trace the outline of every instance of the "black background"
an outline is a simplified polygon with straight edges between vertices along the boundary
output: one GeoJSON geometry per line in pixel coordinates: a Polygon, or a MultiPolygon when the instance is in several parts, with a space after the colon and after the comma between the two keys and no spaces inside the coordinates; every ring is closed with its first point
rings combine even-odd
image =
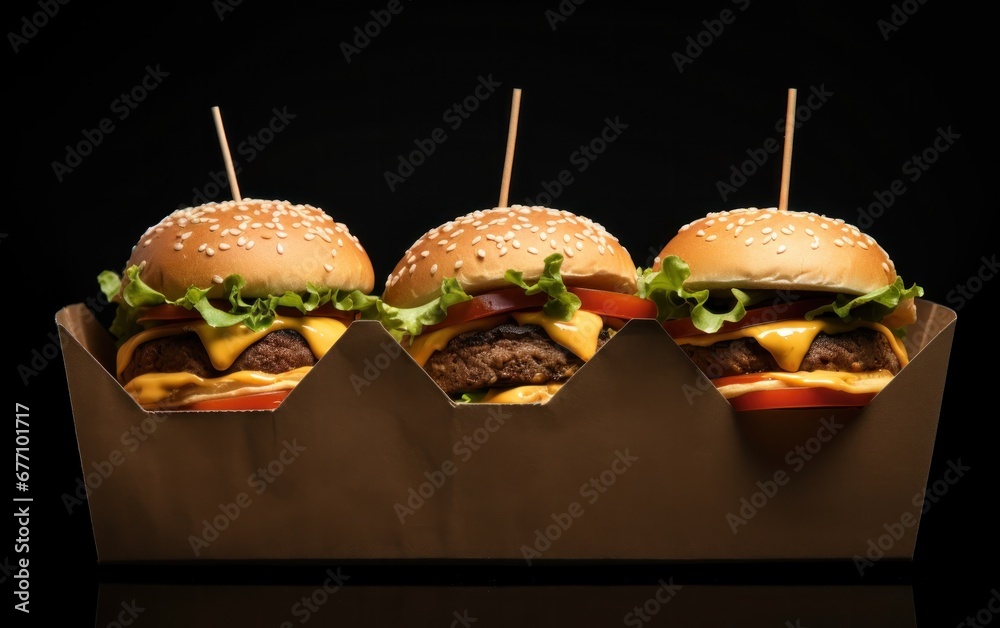
{"type": "MultiPolygon", "coordinates": [[[[230,570],[114,569],[98,565],[86,508],[69,513],[60,499],[82,475],[62,363],[53,342],[55,312],[64,305],[99,298],[96,274],[122,265],[138,235],[168,212],[200,198],[226,199],[228,190],[209,185],[224,167],[209,108],[220,105],[244,195],[316,204],[352,227],[384,279],[408,245],[431,226],[498,202],[512,88],[523,88],[510,202],[536,199],[564,168],[575,179],[547,204],[590,216],[618,237],[644,266],[680,225],[713,210],[777,205],[781,171],[779,152],[724,196],[717,187],[770,138],[781,143],[788,88],[797,87],[802,123],[795,133],[789,207],[833,215],[862,226],[890,252],[903,279],[923,285],[928,299],[955,309],[959,317],[930,478],[939,479],[951,460],[972,468],[922,519],[913,563],[879,565],[860,578],[852,564],[673,565],[678,581],[709,583],[912,585],[918,626],[955,625],[984,607],[997,580],[995,415],[990,317],[997,301],[995,208],[993,23],[987,15],[940,1],[765,3],[759,0],[643,5],[587,0],[562,21],[551,22],[558,0],[534,4],[410,2],[348,61],[342,50],[387,2],[275,3],[247,0],[234,7],[220,2],[187,6],[72,2],[45,20],[41,2],[18,3],[5,18],[6,133],[15,136],[0,245],[7,275],[8,400],[31,407],[31,556],[32,619],[61,616],[68,609],[67,590],[80,594],[74,615],[91,625],[100,583],[116,581],[309,581],[312,574],[275,568],[230,570]],[[384,176],[440,126],[448,138],[393,191],[384,176]],[[628,126],[583,173],[570,155],[600,134],[609,117],[628,126]],[[501,84],[456,130],[443,121],[444,112],[473,93],[482,76],[501,84]],[[55,166],[107,117],[115,126],[72,171],[57,175],[55,166]],[[253,158],[243,142],[269,124],[276,109],[295,116],[253,158]],[[126,117],[116,99],[140,84],[152,67],[162,79],[126,117]],[[906,187],[881,214],[861,214],[897,179],[906,187]],[[904,164],[929,148],[936,160],[914,181],[904,164]],[[942,129],[957,137],[943,152],[932,149],[942,129]],[[723,9],[732,12],[731,24],[719,21],[723,9]]],[[[664,565],[544,567],[356,565],[357,583],[516,584],[650,584],[664,575],[664,565]]],[[[0,557],[13,556],[12,542],[4,541],[0,557]]]]}

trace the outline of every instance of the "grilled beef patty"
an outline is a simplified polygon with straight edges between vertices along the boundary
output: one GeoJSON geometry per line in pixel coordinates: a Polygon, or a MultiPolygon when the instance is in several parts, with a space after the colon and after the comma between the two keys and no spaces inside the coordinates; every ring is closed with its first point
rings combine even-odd
{"type": "MultiPolygon", "coordinates": [[[[565,381],[583,365],[584,361],[551,339],[539,325],[508,323],[485,331],[469,332],[455,337],[441,350],[434,352],[424,368],[447,394],[459,394],[489,387],[507,387],[565,381]]],[[[598,346],[603,346],[610,336],[607,328],[599,335],[598,346]]]]}
{"type": "MultiPolygon", "coordinates": [[[[831,371],[862,372],[884,369],[896,374],[901,368],[901,364],[884,335],[870,328],[860,328],[846,333],[833,335],[821,333],[817,335],[805,356],[800,367],[802,371],[826,370],[831,371]]],[[[745,338],[717,343],[707,347],[683,344],[682,348],[698,367],[712,379],[727,376],[782,370],[768,351],[751,338],[745,338]]]]}
{"type": "Polygon", "coordinates": [[[298,332],[291,330],[277,330],[268,334],[245,350],[228,369],[221,371],[215,369],[199,337],[193,333],[180,334],[152,340],[137,347],[132,360],[123,371],[122,378],[123,383],[145,373],[189,372],[201,377],[210,378],[237,371],[251,370],[269,373],[281,373],[298,367],[315,365],[317,361],[305,339],[298,332]]]}

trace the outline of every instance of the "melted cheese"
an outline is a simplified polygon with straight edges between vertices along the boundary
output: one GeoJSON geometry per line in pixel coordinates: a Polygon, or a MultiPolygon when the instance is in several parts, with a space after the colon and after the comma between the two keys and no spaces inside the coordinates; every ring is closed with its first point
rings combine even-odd
{"type": "Polygon", "coordinates": [[[155,339],[186,333],[194,333],[199,336],[215,368],[220,371],[229,368],[240,354],[270,332],[284,329],[298,331],[306,341],[317,359],[322,358],[347,329],[346,324],[340,320],[324,317],[293,317],[277,316],[271,326],[264,330],[256,332],[242,325],[225,328],[213,328],[201,319],[157,326],[141,332],[130,338],[119,348],[117,356],[117,373],[119,380],[125,367],[131,360],[134,352],[139,345],[155,339]]]}
{"type": "Polygon", "coordinates": [[[124,388],[139,404],[148,409],[161,408],[192,403],[209,399],[216,399],[225,397],[236,391],[252,386],[255,392],[267,392],[292,389],[313,367],[301,367],[288,372],[273,374],[256,371],[239,371],[215,378],[203,378],[188,372],[164,373],[149,373],[133,378],[124,388]]]}
{"type": "Polygon", "coordinates": [[[464,333],[490,329],[502,323],[507,319],[507,315],[499,315],[448,326],[441,329],[419,335],[408,344],[404,342],[405,349],[418,364],[423,367],[435,351],[443,349],[454,338],[464,333]]]}
{"type": "Polygon", "coordinates": [[[513,404],[544,403],[551,399],[564,383],[551,383],[543,385],[529,385],[516,387],[508,389],[491,389],[478,403],[509,403],[513,404]]]}
{"type": "Polygon", "coordinates": [[[817,319],[812,321],[800,320],[790,320],[747,327],[730,332],[710,334],[675,339],[679,345],[709,346],[717,342],[746,338],[756,339],[758,343],[772,354],[780,367],[789,372],[797,372],[815,337],[821,332],[831,335],[851,331],[859,327],[866,327],[874,330],[885,336],[892,350],[899,359],[901,367],[908,363],[908,356],[903,346],[888,328],[878,323],[859,321],[852,323],[817,319]]]}
{"type": "Polygon", "coordinates": [[[876,393],[883,389],[893,376],[889,371],[882,370],[873,372],[852,373],[835,371],[800,371],[792,373],[778,372],[759,373],[764,379],[749,383],[729,384],[717,387],[719,391],[725,398],[732,398],[747,392],[788,388],[825,388],[855,394],[876,393]]]}
{"type": "Polygon", "coordinates": [[[554,341],[567,349],[585,361],[589,360],[597,351],[599,335],[603,327],[602,318],[598,315],[578,309],[574,314],[570,321],[563,321],[546,316],[542,311],[528,312],[514,312],[512,315],[520,325],[533,324],[541,326],[554,341]]]}

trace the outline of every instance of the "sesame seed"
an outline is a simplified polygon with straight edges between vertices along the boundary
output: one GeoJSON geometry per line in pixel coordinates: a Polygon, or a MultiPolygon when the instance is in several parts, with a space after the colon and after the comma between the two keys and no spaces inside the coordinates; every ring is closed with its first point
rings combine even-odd
{"type": "Polygon", "coordinates": [[[773,230],[769,227],[766,227],[762,229],[762,233],[766,235],[769,234],[771,234],[773,230]]]}
{"type": "Polygon", "coordinates": [[[439,265],[435,264],[431,266],[430,270],[430,274],[432,275],[436,274],[439,265]]]}
{"type": "Polygon", "coordinates": [[[255,244],[255,240],[249,240],[246,244],[245,249],[248,250],[252,249],[255,244]]]}
{"type": "Polygon", "coordinates": [[[577,241],[575,245],[577,250],[583,251],[583,242],[579,241],[577,241]]]}
{"type": "Polygon", "coordinates": [[[881,266],[886,273],[890,273],[890,269],[887,263],[886,262],[882,262],[881,266]]]}
{"type": "Polygon", "coordinates": [[[704,237],[705,233],[705,231],[700,229],[696,232],[696,237],[704,237]]]}
{"type": "Polygon", "coordinates": [[[304,239],[308,241],[312,241],[315,237],[315,234],[311,232],[304,234],[304,239]]]}
{"type": "Polygon", "coordinates": [[[773,233],[772,231],[770,240],[776,240],[777,238],[777,233],[773,233]]]}
{"type": "Polygon", "coordinates": [[[728,231],[734,229],[735,223],[728,223],[725,228],[727,232],[728,231]]]}
{"type": "Polygon", "coordinates": [[[258,229],[262,227],[264,225],[263,224],[259,222],[255,222],[251,224],[250,227],[254,229],[258,229]]]}
{"type": "Polygon", "coordinates": [[[477,235],[471,242],[472,245],[474,245],[480,242],[482,238],[482,236],[477,235]]]}
{"type": "Polygon", "coordinates": [[[569,243],[571,240],[571,239],[570,235],[566,234],[564,234],[563,239],[565,243],[569,243]]]}
{"type": "Polygon", "coordinates": [[[448,243],[448,239],[444,239],[437,242],[439,243],[436,243],[440,246],[444,245],[448,243]]]}
{"type": "Polygon", "coordinates": [[[520,247],[520,243],[517,239],[513,239],[511,243],[511,244],[515,249],[519,249],[520,247]]]}
{"type": "Polygon", "coordinates": [[[214,224],[209,227],[209,230],[213,232],[219,229],[220,227],[220,225],[218,224],[214,224]]]}
{"type": "Polygon", "coordinates": [[[181,240],[185,240],[189,238],[192,234],[193,233],[189,231],[180,235],[181,240]]]}
{"type": "Polygon", "coordinates": [[[819,245],[819,241],[818,237],[815,237],[813,242],[809,245],[813,250],[818,249],[819,245]]]}
{"type": "Polygon", "coordinates": [[[527,247],[527,252],[531,254],[538,254],[538,250],[537,248],[532,246],[533,247],[527,247]]]}
{"type": "Polygon", "coordinates": [[[839,247],[843,247],[844,246],[844,242],[842,239],[838,238],[834,240],[834,244],[839,247]]]}
{"type": "Polygon", "coordinates": [[[737,226],[735,230],[733,236],[734,234],[734,237],[738,236],[743,229],[743,226],[737,226]]]}
{"type": "Polygon", "coordinates": [[[705,222],[705,225],[710,227],[714,225],[715,224],[715,220],[713,219],[711,219],[705,222]]]}
{"type": "Polygon", "coordinates": [[[477,250],[477,255],[480,259],[484,259],[486,255],[486,253],[484,249],[481,248],[477,250]]]}
{"type": "Polygon", "coordinates": [[[213,248],[209,247],[206,252],[207,255],[210,256],[214,256],[215,252],[215,251],[213,248]]]}
{"type": "Polygon", "coordinates": [[[430,253],[430,252],[426,250],[421,252],[421,257],[424,258],[428,257],[430,253]]]}
{"type": "Polygon", "coordinates": [[[337,255],[337,250],[335,249],[331,249],[331,255],[332,257],[336,257],[337,255]]]}
{"type": "Polygon", "coordinates": [[[857,241],[857,245],[864,250],[868,250],[868,246],[862,241],[857,241]]]}
{"type": "Polygon", "coordinates": [[[557,249],[558,246],[556,241],[555,239],[551,239],[549,242],[551,248],[553,249],[557,249]]]}
{"type": "Polygon", "coordinates": [[[289,237],[287,233],[283,231],[276,231],[275,235],[280,238],[284,238],[289,237]]]}
{"type": "Polygon", "coordinates": [[[553,233],[558,229],[555,227],[548,227],[548,229],[546,230],[549,234],[553,233]]]}
{"type": "Polygon", "coordinates": [[[748,246],[752,244],[754,240],[755,239],[751,236],[746,239],[744,243],[745,243],[746,246],[748,246]]]}
{"type": "Polygon", "coordinates": [[[411,275],[412,274],[415,272],[416,268],[416,264],[414,263],[409,266],[408,271],[411,275]]]}
{"type": "Polygon", "coordinates": [[[845,235],[842,239],[850,246],[854,246],[854,240],[853,240],[849,237],[845,235]]]}
{"type": "Polygon", "coordinates": [[[183,243],[179,242],[178,242],[174,244],[174,250],[179,251],[183,249],[183,243]]]}
{"type": "Polygon", "coordinates": [[[207,247],[207,243],[203,243],[197,248],[198,252],[203,252],[207,247]]]}
{"type": "Polygon", "coordinates": [[[227,243],[220,243],[217,247],[221,250],[227,250],[231,248],[231,245],[227,243]]]}
{"type": "Polygon", "coordinates": [[[603,244],[599,244],[598,246],[598,250],[601,255],[603,255],[605,252],[606,248],[603,244]]]}
{"type": "Polygon", "coordinates": [[[214,275],[212,278],[213,283],[220,284],[222,284],[224,281],[223,277],[222,277],[218,275],[214,275]]]}
{"type": "Polygon", "coordinates": [[[508,251],[507,247],[503,246],[500,250],[499,256],[504,256],[508,251]]]}
{"type": "Polygon", "coordinates": [[[568,257],[573,257],[574,253],[573,249],[569,247],[564,247],[564,251],[568,257]]]}
{"type": "Polygon", "coordinates": [[[343,240],[340,238],[338,238],[337,242],[338,246],[343,247],[344,245],[343,240]]]}
{"type": "Polygon", "coordinates": [[[457,245],[456,243],[451,243],[446,249],[445,248],[446,252],[450,252],[454,250],[455,249],[457,245]]]}
{"type": "Polygon", "coordinates": [[[786,251],[787,249],[786,245],[780,245],[777,250],[777,253],[780,254],[786,251]]]}
{"type": "Polygon", "coordinates": [[[457,270],[461,268],[463,264],[463,260],[457,260],[454,265],[454,269],[457,270]]]}
{"type": "Polygon", "coordinates": [[[807,228],[806,230],[805,228],[805,232],[808,236],[812,236],[814,235],[814,231],[811,229],[807,228]]]}
{"type": "Polygon", "coordinates": [[[829,229],[829,225],[826,223],[821,223],[821,228],[825,230],[827,230],[829,229]]]}
{"type": "Polygon", "coordinates": [[[706,238],[706,242],[711,242],[715,240],[716,240],[717,236],[714,234],[712,235],[711,235],[706,238]]]}
{"type": "Polygon", "coordinates": [[[417,259],[416,255],[412,255],[408,258],[407,263],[410,264],[414,263],[417,259]]]}
{"type": "Polygon", "coordinates": [[[330,264],[328,263],[324,263],[324,269],[328,272],[332,272],[334,267],[330,264]]]}

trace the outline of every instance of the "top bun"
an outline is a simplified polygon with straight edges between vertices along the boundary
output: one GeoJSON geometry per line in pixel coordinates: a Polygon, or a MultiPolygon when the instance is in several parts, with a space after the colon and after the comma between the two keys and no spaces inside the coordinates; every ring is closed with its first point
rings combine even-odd
{"type": "Polygon", "coordinates": [[[743,208],[713,213],[683,226],[661,251],[654,264],[654,269],[659,269],[661,259],[675,254],[689,265],[691,273],[684,286],[691,290],[740,288],[748,289],[821,291],[861,295],[893,283],[897,276],[893,262],[875,240],[844,221],[809,212],[780,211],[775,208],[743,208]]]}
{"type": "Polygon", "coordinates": [[[310,282],[321,290],[332,289],[359,290],[367,294],[374,288],[374,270],[367,253],[343,223],[337,222],[320,208],[275,200],[244,199],[202,205],[176,210],[148,229],[132,250],[127,266],[143,265],[141,280],[170,299],[180,298],[189,287],[210,288],[209,298],[224,298],[222,282],[230,274],[240,274],[247,282],[241,293],[245,297],[263,297],[283,294],[287,291],[303,293],[310,282]]]}
{"type": "Polygon", "coordinates": [[[598,223],[567,211],[543,207],[514,205],[510,207],[474,211],[428,231],[409,248],[387,278],[382,298],[390,305],[397,307],[413,307],[425,304],[439,296],[442,280],[453,276],[468,294],[473,295],[511,286],[503,277],[508,269],[522,271],[524,281],[533,282],[540,278],[544,269],[544,259],[556,252],[564,257],[560,272],[566,285],[632,294],[636,293],[636,268],[627,250],[598,223]]]}

